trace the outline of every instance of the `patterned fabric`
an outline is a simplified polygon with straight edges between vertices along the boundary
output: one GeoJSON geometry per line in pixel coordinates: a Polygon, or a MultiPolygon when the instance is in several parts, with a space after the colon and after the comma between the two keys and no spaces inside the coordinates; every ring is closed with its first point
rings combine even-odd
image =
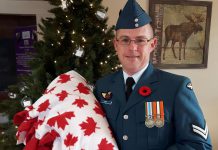
{"type": "Polygon", "coordinates": [[[14,116],[14,123],[19,126],[16,136],[17,138],[17,144],[24,143],[26,150],[44,149],[61,150],[67,149],[74,150],[114,150],[118,149],[115,141],[104,113],[100,105],[96,99],[92,92],[88,86],[86,80],[80,75],[74,71],[70,71],[57,77],[55,80],[53,80],[46,90],[42,97],[39,98],[32,106],[28,107],[23,111],[18,113],[14,116]]]}

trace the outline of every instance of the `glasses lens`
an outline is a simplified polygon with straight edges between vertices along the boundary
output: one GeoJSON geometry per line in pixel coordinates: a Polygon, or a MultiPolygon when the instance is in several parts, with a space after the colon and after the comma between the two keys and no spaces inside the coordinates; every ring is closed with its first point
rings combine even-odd
{"type": "Polygon", "coordinates": [[[142,46],[142,45],[146,45],[147,43],[147,39],[141,38],[135,40],[135,44],[142,46]]]}
{"type": "Polygon", "coordinates": [[[120,44],[125,45],[129,45],[129,44],[131,40],[127,38],[122,38],[118,41],[120,41],[120,44]]]}

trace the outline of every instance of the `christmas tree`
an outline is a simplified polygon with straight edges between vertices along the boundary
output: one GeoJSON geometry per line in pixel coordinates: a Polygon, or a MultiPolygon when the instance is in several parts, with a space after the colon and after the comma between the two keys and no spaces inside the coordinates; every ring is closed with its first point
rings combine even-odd
{"type": "Polygon", "coordinates": [[[115,70],[119,67],[113,46],[112,40],[114,36],[113,31],[114,27],[108,27],[107,22],[107,8],[102,6],[102,0],[49,0],[49,3],[54,6],[50,11],[54,15],[51,17],[42,19],[42,23],[39,25],[41,32],[42,39],[37,41],[34,46],[37,52],[34,56],[34,58],[29,64],[33,73],[21,76],[18,83],[14,86],[10,86],[10,90],[9,94],[10,100],[6,100],[0,104],[0,108],[4,114],[9,114],[9,122],[0,127],[1,134],[0,135],[0,149],[19,149],[20,147],[15,146],[16,141],[15,137],[16,129],[12,122],[13,115],[17,112],[24,109],[20,104],[21,102],[25,106],[29,102],[33,103],[40,97],[50,82],[57,76],[70,70],[74,70],[81,74],[90,84],[94,84],[96,80],[105,74],[115,70]]]}

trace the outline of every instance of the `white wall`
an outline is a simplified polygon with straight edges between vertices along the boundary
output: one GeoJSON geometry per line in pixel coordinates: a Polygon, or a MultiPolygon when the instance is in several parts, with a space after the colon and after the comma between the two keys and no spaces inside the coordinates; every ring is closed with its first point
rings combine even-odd
{"type": "MultiPolygon", "coordinates": [[[[213,1],[212,16],[210,36],[209,49],[208,67],[205,69],[183,69],[167,70],[167,71],[187,76],[191,78],[193,83],[194,89],[204,113],[205,117],[207,121],[212,139],[213,147],[214,145],[214,150],[218,148],[218,121],[216,120],[216,116],[218,113],[218,58],[215,57],[218,56],[218,50],[216,47],[218,44],[218,0],[210,0],[213,1]]],[[[47,2],[43,1],[36,1],[22,0],[18,1],[14,0],[0,0],[0,14],[36,14],[37,18],[37,23],[41,22],[40,21],[41,17],[45,17],[51,15],[47,12],[51,7],[47,2]]],[[[126,0],[103,0],[103,4],[109,7],[108,16],[109,14],[109,25],[115,24],[118,14],[119,10],[123,7],[126,0]]],[[[148,11],[148,0],[137,0],[143,8],[148,11]]]]}
{"type": "MultiPolygon", "coordinates": [[[[213,150],[218,149],[218,119],[216,118],[218,113],[218,57],[218,48],[217,50],[218,42],[218,1],[216,0],[210,0],[213,2],[212,13],[211,23],[210,36],[209,48],[208,67],[205,69],[168,69],[167,71],[178,74],[184,75],[190,77],[192,80],[193,87],[203,111],[208,125],[212,140],[212,143],[214,147],[213,150]]],[[[119,10],[123,7],[126,2],[126,0],[103,0],[104,5],[109,7],[108,15],[109,17],[109,25],[114,25],[116,22],[118,15],[119,10]]],[[[148,13],[149,1],[149,0],[137,0],[137,1],[148,13]]]]}
{"type": "Polygon", "coordinates": [[[51,15],[48,11],[51,7],[48,2],[44,1],[37,1],[31,0],[33,1],[25,0],[0,0],[0,14],[34,14],[36,15],[37,23],[37,24],[40,23],[41,18],[43,17],[47,17],[47,16],[51,15]]]}

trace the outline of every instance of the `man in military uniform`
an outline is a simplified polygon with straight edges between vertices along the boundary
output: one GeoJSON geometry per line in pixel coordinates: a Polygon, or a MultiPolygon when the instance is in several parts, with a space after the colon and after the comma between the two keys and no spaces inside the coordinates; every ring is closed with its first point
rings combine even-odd
{"type": "Polygon", "coordinates": [[[191,81],[186,77],[172,74],[153,68],[152,64],[149,61],[150,55],[157,43],[157,39],[153,35],[153,31],[150,25],[151,19],[135,0],[128,0],[128,1],[124,8],[120,13],[116,26],[116,35],[114,41],[114,46],[120,62],[122,65],[122,70],[106,76],[97,81],[95,91],[95,95],[104,109],[108,120],[120,149],[125,150],[166,150],[210,150],[212,147],[207,125],[195,95],[193,91],[191,81]]]}

